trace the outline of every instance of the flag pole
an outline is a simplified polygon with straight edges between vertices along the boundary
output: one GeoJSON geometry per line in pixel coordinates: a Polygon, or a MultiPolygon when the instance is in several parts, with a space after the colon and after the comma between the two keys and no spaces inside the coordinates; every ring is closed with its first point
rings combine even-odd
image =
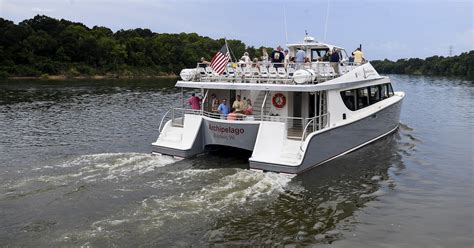
{"type": "Polygon", "coordinates": [[[236,62],[237,60],[231,49],[229,48],[226,38],[224,37],[226,47],[230,55],[232,55],[231,60],[232,64],[234,61],[232,60],[232,56],[235,60],[236,62]]]}

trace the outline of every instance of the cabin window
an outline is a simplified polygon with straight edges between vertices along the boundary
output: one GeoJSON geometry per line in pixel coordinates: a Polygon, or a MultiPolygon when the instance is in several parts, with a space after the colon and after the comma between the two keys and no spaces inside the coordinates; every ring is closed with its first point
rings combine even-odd
{"type": "Polygon", "coordinates": [[[394,95],[394,92],[392,87],[390,83],[386,85],[388,86],[388,91],[389,97],[390,97],[394,95]]]}
{"type": "Polygon", "coordinates": [[[348,109],[353,111],[361,109],[376,103],[380,101],[388,98],[394,95],[393,89],[390,83],[387,84],[377,85],[367,87],[363,87],[349,90],[345,90],[340,92],[342,99],[345,105],[348,109]]]}
{"type": "Polygon", "coordinates": [[[368,88],[360,88],[358,89],[357,90],[357,109],[361,109],[366,107],[369,106],[368,88]]]}
{"type": "Polygon", "coordinates": [[[380,85],[376,85],[374,86],[370,86],[369,89],[369,103],[370,105],[375,103],[381,100],[380,94],[380,90],[381,86],[380,85]]]}
{"type": "Polygon", "coordinates": [[[317,60],[319,57],[318,51],[316,49],[312,49],[311,52],[311,61],[317,61],[317,60]]]}
{"type": "Polygon", "coordinates": [[[355,111],[356,110],[355,105],[355,90],[348,90],[340,92],[342,98],[344,103],[349,110],[355,111]]]}
{"type": "Polygon", "coordinates": [[[380,85],[381,89],[381,99],[383,100],[389,97],[388,90],[388,88],[386,84],[382,85],[380,85]]]}
{"type": "Polygon", "coordinates": [[[319,48],[317,49],[311,49],[311,61],[318,61],[319,58],[323,59],[326,55],[329,50],[328,48],[319,48]]]}

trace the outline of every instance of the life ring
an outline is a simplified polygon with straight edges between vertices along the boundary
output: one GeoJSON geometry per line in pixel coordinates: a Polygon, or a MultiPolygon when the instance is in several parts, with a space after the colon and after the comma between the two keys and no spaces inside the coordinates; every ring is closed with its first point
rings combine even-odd
{"type": "Polygon", "coordinates": [[[286,102],[286,98],[284,94],[280,93],[275,93],[272,99],[272,104],[277,108],[283,108],[285,106],[286,102]]]}

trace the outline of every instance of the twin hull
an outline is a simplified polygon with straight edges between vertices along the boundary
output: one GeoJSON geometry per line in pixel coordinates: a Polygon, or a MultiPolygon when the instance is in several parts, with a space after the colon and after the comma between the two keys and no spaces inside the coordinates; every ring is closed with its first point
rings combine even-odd
{"type": "MultiPolygon", "coordinates": [[[[260,143],[256,143],[260,132],[259,128],[261,123],[257,121],[230,121],[214,119],[201,116],[194,116],[191,118],[200,118],[196,124],[196,128],[195,136],[191,142],[190,148],[182,149],[170,146],[160,141],[160,137],[157,142],[153,143],[154,151],[159,153],[187,158],[195,155],[204,152],[207,145],[221,145],[235,147],[252,151],[254,152],[249,160],[250,169],[256,169],[286,173],[299,173],[363,146],[384,136],[396,130],[398,126],[399,122],[402,100],[399,101],[370,115],[356,121],[344,125],[328,128],[312,134],[307,137],[307,141],[302,149],[298,146],[294,152],[299,154],[297,163],[287,163],[283,160],[263,161],[259,161],[259,157],[255,155],[255,150],[260,143]]],[[[279,136],[276,135],[274,141],[264,143],[266,147],[260,147],[258,150],[264,149],[266,153],[282,153],[281,145],[274,149],[270,145],[281,143],[285,140],[278,140],[279,136]]],[[[172,123],[167,123],[168,127],[172,123]]],[[[192,117],[187,115],[186,118],[192,117]]]]}

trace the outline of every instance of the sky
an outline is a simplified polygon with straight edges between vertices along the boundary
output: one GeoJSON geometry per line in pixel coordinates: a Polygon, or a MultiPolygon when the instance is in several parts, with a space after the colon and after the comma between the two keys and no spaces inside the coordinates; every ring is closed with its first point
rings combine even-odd
{"type": "Polygon", "coordinates": [[[317,40],[346,48],[349,53],[361,44],[366,58],[370,60],[387,58],[393,60],[416,57],[423,58],[435,55],[449,56],[450,52],[455,55],[474,49],[474,0],[332,0],[277,0],[273,1],[263,0],[186,0],[180,1],[160,0],[0,0],[0,17],[17,23],[39,14],[83,23],[90,27],[97,25],[108,27],[115,31],[122,29],[146,28],[159,33],[168,33],[193,32],[214,38],[239,39],[251,46],[283,46],[287,43],[301,42],[306,31],[317,40]]]}

